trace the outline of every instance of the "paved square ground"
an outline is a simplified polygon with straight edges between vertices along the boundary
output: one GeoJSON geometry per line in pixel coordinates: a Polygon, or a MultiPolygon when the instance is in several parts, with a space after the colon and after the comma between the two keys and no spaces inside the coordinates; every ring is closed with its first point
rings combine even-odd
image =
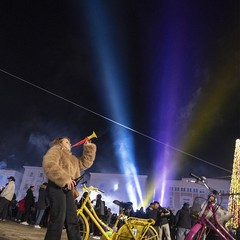
{"type": "MultiPolygon", "coordinates": [[[[33,225],[25,226],[10,220],[5,222],[0,221],[0,240],[43,240],[46,232],[46,228],[36,229],[33,225]]],[[[61,240],[67,240],[67,236],[65,231],[63,229],[63,232],[61,240]]]]}

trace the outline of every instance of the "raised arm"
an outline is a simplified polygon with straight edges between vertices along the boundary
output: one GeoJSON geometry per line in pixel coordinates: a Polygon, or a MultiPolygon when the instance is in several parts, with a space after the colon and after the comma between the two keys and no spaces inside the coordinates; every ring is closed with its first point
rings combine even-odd
{"type": "Polygon", "coordinates": [[[92,143],[88,142],[86,142],[83,146],[83,153],[81,157],[79,158],[79,162],[80,170],[84,170],[92,166],[93,163],[95,159],[96,155],[96,145],[92,143]]]}

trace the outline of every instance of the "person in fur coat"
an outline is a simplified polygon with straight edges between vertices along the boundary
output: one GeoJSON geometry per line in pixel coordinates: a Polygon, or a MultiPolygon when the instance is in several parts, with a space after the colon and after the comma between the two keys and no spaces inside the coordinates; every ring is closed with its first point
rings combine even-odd
{"type": "Polygon", "coordinates": [[[69,240],[81,240],[80,231],[77,218],[75,200],[71,191],[65,192],[62,188],[66,186],[69,190],[73,190],[76,184],[74,180],[80,176],[80,172],[92,166],[95,159],[96,151],[96,145],[87,140],[83,145],[83,155],[79,158],[72,154],[71,149],[71,144],[69,138],[65,137],[61,137],[51,141],[50,148],[43,158],[42,166],[45,174],[48,180],[47,193],[50,204],[50,217],[47,231],[45,236],[45,240],[60,240],[63,228],[65,224],[67,235],[69,240]]]}

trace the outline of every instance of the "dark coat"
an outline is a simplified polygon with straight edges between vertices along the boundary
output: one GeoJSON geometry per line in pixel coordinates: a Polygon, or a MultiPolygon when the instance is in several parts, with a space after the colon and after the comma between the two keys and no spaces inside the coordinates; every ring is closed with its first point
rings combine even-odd
{"type": "Polygon", "coordinates": [[[31,212],[31,209],[34,208],[35,204],[34,196],[32,190],[29,188],[27,191],[27,193],[25,199],[25,211],[27,212],[31,212]]]}
{"type": "Polygon", "coordinates": [[[156,226],[157,225],[158,215],[159,214],[157,209],[154,209],[149,207],[146,209],[146,213],[145,217],[148,218],[155,220],[155,222],[154,226],[156,226]]]}
{"type": "Polygon", "coordinates": [[[49,205],[49,203],[46,191],[46,186],[42,185],[41,186],[39,190],[38,203],[37,201],[36,207],[39,209],[46,209],[49,205]]]}
{"type": "Polygon", "coordinates": [[[169,223],[168,220],[170,216],[170,212],[169,210],[162,207],[159,208],[158,221],[157,219],[158,225],[159,225],[161,226],[169,223]]]}
{"type": "Polygon", "coordinates": [[[98,216],[104,216],[104,214],[105,202],[100,199],[97,199],[95,207],[95,210],[98,216]]]}
{"type": "Polygon", "coordinates": [[[189,206],[186,205],[182,207],[183,208],[179,210],[176,215],[176,226],[179,227],[187,229],[191,229],[191,220],[189,206]]]}

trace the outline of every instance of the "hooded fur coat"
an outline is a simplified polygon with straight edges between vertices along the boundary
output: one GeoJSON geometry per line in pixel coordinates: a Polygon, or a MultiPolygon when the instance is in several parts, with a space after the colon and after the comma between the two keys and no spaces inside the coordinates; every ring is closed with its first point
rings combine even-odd
{"type": "Polygon", "coordinates": [[[80,176],[80,171],[91,167],[95,159],[96,151],[96,145],[92,143],[90,144],[83,144],[83,154],[79,159],[68,150],[59,145],[55,145],[50,148],[43,158],[42,166],[45,174],[48,179],[53,182],[60,187],[64,187],[67,183],[76,178],[80,176]]]}

